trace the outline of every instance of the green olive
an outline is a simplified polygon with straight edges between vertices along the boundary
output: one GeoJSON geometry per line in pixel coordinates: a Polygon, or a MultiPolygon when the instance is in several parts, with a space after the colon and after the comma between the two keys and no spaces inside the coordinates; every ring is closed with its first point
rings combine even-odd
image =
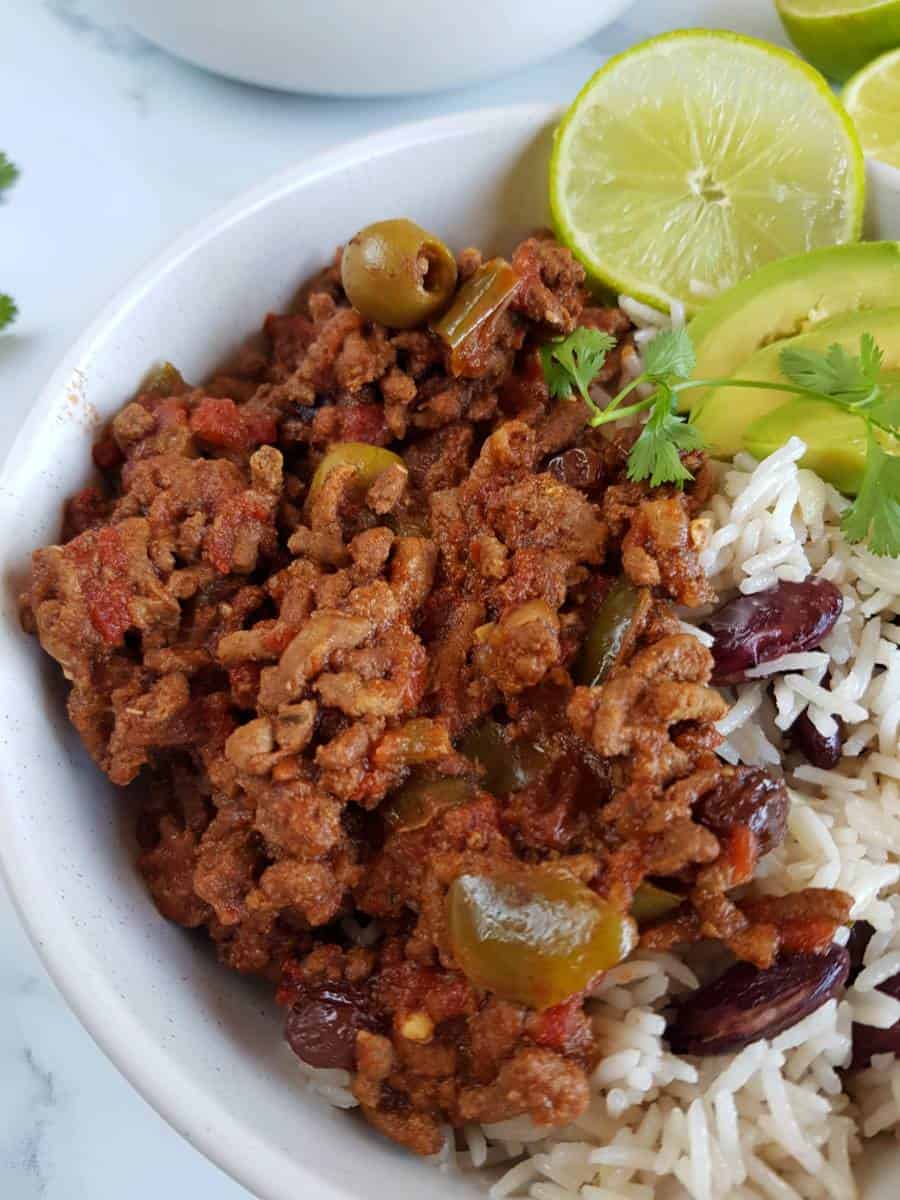
{"type": "Polygon", "coordinates": [[[173,396],[181,395],[189,389],[177,368],[171,363],[167,361],[149,370],[138,391],[140,395],[151,396],[164,399],[173,396]]]}
{"type": "Polygon", "coordinates": [[[472,799],[476,789],[470,780],[455,777],[441,778],[412,778],[397,792],[389,798],[380,810],[387,826],[393,831],[409,831],[424,827],[436,816],[447,809],[461,805],[472,799]]]}
{"type": "Polygon", "coordinates": [[[363,316],[393,328],[408,329],[424,323],[444,309],[451,299],[456,285],[457,269],[453,255],[444,243],[408,219],[393,219],[370,224],[354,236],[343,251],[341,266],[342,284],[351,303],[363,316]]]}
{"type": "Polygon", "coordinates": [[[683,903],[683,897],[645,881],[639,885],[635,893],[631,908],[631,916],[641,925],[645,925],[671,913],[683,903]]]}
{"type": "Polygon", "coordinates": [[[349,465],[355,467],[357,473],[354,483],[363,492],[369,488],[383,472],[392,466],[398,464],[405,469],[405,465],[401,457],[387,449],[366,443],[344,442],[332,444],[320,462],[313,476],[309,490],[309,499],[312,500],[333,468],[342,465],[349,465]]]}
{"type": "Polygon", "coordinates": [[[447,915],[451,945],[458,964],[471,982],[507,1000],[540,1010],[552,1007],[585,990],[600,972],[607,970],[629,955],[638,941],[634,922],[573,877],[538,868],[510,866],[490,875],[462,875],[455,880],[447,896],[447,915]]]}

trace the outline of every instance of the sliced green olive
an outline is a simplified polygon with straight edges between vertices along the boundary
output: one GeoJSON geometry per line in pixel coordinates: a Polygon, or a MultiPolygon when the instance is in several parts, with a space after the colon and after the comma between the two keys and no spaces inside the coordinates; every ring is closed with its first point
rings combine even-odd
{"type": "Polygon", "coordinates": [[[649,594],[646,589],[635,588],[624,575],[616,581],[604,599],[591,624],[576,667],[577,682],[587,686],[598,686],[617,663],[637,617],[641,615],[649,601],[649,594]]]}
{"type": "Polygon", "coordinates": [[[341,263],[342,284],[351,303],[363,316],[393,328],[408,329],[424,323],[442,311],[449,302],[456,285],[457,271],[454,256],[443,242],[410,220],[394,219],[377,222],[359,231],[344,248],[341,263]]]}
{"type": "Polygon", "coordinates": [[[460,966],[472,983],[504,999],[543,1011],[586,989],[598,974],[622,961],[635,947],[637,939],[635,923],[574,878],[535,868],[511,868],[493,875],[464,875],[456,878],[447,895],[447,914],[452,950],[460,966]]]}
{"type": "Polygon", "coordinates": [[[352,465],[357,472],[356,481],[361,492],[365,491],[390,467],[398,464],[405,469],[405,464],[400,456],[384,448],[365,443],[346,442],[333,444],[320,462],[314,474],[309,491],[309,500],[313,498],[332,469],[341,465],[352,465]]]}
{"type": "Polygon", "coordinates": [[[501,797],[525,787],[548,765],[547,757],[537,745],[525,739],[514,739],[509,736],[505,727],[489,718],[469,731],[462,740],[459,747],[461,753],[483,767],[484,773],[480,784],[494,796],[501,797]]]}
{"type": "Polygon", "coordinates": [[[182,375],[174,365],[167,361],[151,369],[145,377],[139,389],[139,394],[165,398],[182,394],[189,389],[182,375]]]}
{"type": "Polygon", "coordinates": [[[492,323],[510,302],[520,282],[520,277],[510,263],[500,257],[482,265],[459,289],[450,307],[433,327],[450,348],[450,370],[455,376],[478,376],[481,370],[480,355],[482,344],[488,342],[492,323]]]}
{"type": "Polygon", "coordinates": [[[441,812],[465,803],[475,795],[475,785],[469,780],[454,777],[437,779],[420,778],[411,780],[385,802],[380,810],[389,829],[393,831],[408,831],[422,828],[441,812]]]}
{"type": "Polygon", "coordinates": [[[647,924],[657,920],[678,908],[683,903],[683,897],[650,883],[644,882],[636,889],[631,908],[631,916],[641,925],[647,924]]]}

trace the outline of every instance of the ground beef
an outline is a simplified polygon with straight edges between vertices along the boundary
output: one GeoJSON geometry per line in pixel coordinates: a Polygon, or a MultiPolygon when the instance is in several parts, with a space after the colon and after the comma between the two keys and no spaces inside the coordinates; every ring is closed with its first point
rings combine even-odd
{"type": "MultiPolygon", "coordinates": [[[[139,866],[162,915],[189,928],[205,927],[227,966],[271,978],[287,1011],[287,1040],[310,1065],[350,1068],[354,1093],[371,1124],[420,1154],[438,1150],[444,1126],[527,1115],[540,1126],[567,1124],[585,1110],[596,1046],[582,991],[542,1010],[482,988],[461,969],[448,923],[447,892],[461,875],[532,871],[544,864],[625,912],[645,876],[672,878],[685,900],[678,912],[643,934],[650,947],[712,937],[759,964],[785,949],[821,950],[847,914],[846,897],[829,892],[758,901],[729,894],[752,878],[757,858],[783,836],[787,807],[785,791],[760,772],[726,767],[714,757],[725,702],[709,684],[713,660],[701,643],[681,630],[670,603],[697,607],[713,597],[697,558],[696,514],[711,485],[702,455],[688,456],[695,481],[686,493],[629,482],[624,471],[633,432],[606,437],[587,429],[582,401],[550,399],[537,348],[585,323],[618,339],[597,380],[613,390],[634,353],[629,320],[620,310],[589,305],[581,266],[548,236],[527,239],[511,257],[519,283],[459,371],[434,331],[385,329],[348,306],[336,261],[304,289],[296,312],[266,318],[262,342],[197,389],[167,365],[114,418],[93,452],[102,479],[68,502],[62,543],[36,551],[24,616],[70,682],[69,713],[90,754],[114,782],[142,790],[139,866]],[[593,613],[623,571],[641,597],[611,673],[594,686],[577,685],[579,656],[593,613]],[[383,467],[363,485],[358,450],[316,475],[328,451],[361,442],[383,467]],[[486,763],[470,746],[494,738],[486,763]]],[[[460,256],[461,281],[480,266],[476,250],[460,256]]]]}

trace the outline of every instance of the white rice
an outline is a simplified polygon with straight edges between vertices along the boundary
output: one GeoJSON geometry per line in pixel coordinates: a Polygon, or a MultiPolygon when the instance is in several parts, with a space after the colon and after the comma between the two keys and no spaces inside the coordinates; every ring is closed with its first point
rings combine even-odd
{"type": "MultiPolygon", "coordinates": [[[[607,973],[587,1003],[602,1056],[591,1078],[592,1100],[586,1112],[570,1127],[549,1132],[524,1118],[463,1130],[464,1149],[450,1136],[437,1161],[446,1169],[512,1163],[491,1189],[490,1196],[556,1200],[857,1200],[852,1163],[865,1138],[900,1127],[900,1063],[885,1055],[853,1078],[849,1095],[838,1072],[850,1062],[853,1019],[884,1028],[900,1019],[900,1003],[875,989],[900,970],[900,631],[900,560],[879,559],[844,540],[838,524],[846,502],[831,486],[797,464],[806,447],[795,437],[760,464],[744,454],[719,470],[719,490],[705,515],[711,536],[701,558],[720,597],[754,593],[779,580],[801,580],[814,573],[832,580],[845,599],[842,615],[820,651],[788,655],[728,694],[734,706],[720,724],[723,758],[784,773],[793,794],[786,841],[760,864],[757,888],[776,895],[809,886],[842,888],[854,897],[853,918],[868,920],[876,930],[855,986],[770,1042],[760,1041],[735,1054],[690,1060],[668,1052],[663,1011],[675,996],[697,986],[703,960],[641,953],[607,973]],[[784,734],[804,710],[823,733],[840,717],[845,727],[844,758],[835,771],[820,771],[792,755],[784,734]]],[[[346,1072],[305,1070],[311,1086],[332,1105],[352,1106],[346,1072]]],[[[623,299],[622,306],[639,325],[658,329],[660,315],[623,299]]]]}
{"type": "Polygon", "coordinates": [[[655,1197],[728,1200],[734,1197],[852,1200],[857,1194],[851,1163],[865,1137],[900,1126],[900,1068],[892,1059],[878,1060],[855,1080],[852,1098],[844,1092],[839,1070],[850,1062],[852,1019],[886,1028],[900,1017],[900,1004],[874,989],[900,969],[900,770],[897,756],[900,719],[900,639],[891,623],[900,606],[900,564],[875,560],[864,549],[847,545],[838,528],[845,501],[832,488],[796,465],[806,447],[795,438],[760,465],[745,456],[720,471],[720,491],[707,512],[710,535],[703,561],[721,597],[761,590],[776,581],[823,573],[842,590],[845,611],[821,652],[787,655],[729,694],[735,705],[721,723],[725,758],[786,771],[793,798],[787,839],[761,866],[759,887],[776,894],[809,886],[844,888],[856,898],[853,916],[869,920],[878,930],[856,985],[771,1042],[757,1042],[738,1053],[710,1060],[682,1060],[667,1052],[658,1016],[672,997],[693,983],[669,974],[671,955],[650,965],[642,955],[608,974],[590,1005],[603,1056],[591,1079],[594,1102],[575,1127],[546,1137],[521,1125],[516,1134],[528,1145],[535,1174],[504,1177],[492,1194],[541,1197],[541,1183],[553,1177],[554,1149],[590,1135],[598,1149],[570,1152],[568,1200],[627,1195],[634,1186],[655,1197]],[[783,736],[803,710],[826,733],[837,716],[844,722],[848,753],[837,771],[821,771],[792,757],[783,736]],[[648,1000],[635,993],[649,984],[655,994],[648,1000]]]}

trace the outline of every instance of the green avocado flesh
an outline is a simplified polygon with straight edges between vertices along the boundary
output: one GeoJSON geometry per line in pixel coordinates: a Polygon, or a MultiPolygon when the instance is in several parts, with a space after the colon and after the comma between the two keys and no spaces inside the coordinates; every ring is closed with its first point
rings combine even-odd
{"type": "Polygon", "coordinates": [[[800,437],[808,446],[802,464],[846,494],[856,495],[861,481],[867,450],[867,426],[860,417],[845,413],[826,403],[798,398],[768,413],[752,423],[745,432],[744,446],[754,457],[761,459],[772,453],[794,436],[800,437]]]}
{"type": "MultiPolygon", "coordinates": [[[[692,417],[713,457],[730,458],[745,447],[757,458],[771,452],[795,434],[805,440],[810,449],[802,462],[844,492],[856,491],[866,452],[865,422],[824,402],[795,397],[776,391],[738,388],[725,385],[709,393],[692,417]]],[[[825,352],[834,342],[857,354],[862,333],[870,332],[884,353],[884,367],[887,373],[900,369],[900,307],[864,311],[836,317],[817,326],[814,331],[758,349],[732,373],[736,378],[766,382],[784,381],[779,362],[781,351],[789,346],[825,352]]]]}
{"type": "MultiPolygon", "coordinates": [[[[689,331],[697,353],[696,378],[715,379],[737,375],[737,370],[750,356],[769,344],[808,332],[823,322],[846,314],[900,304],[900,242],[865,242],[828,248],[772,262],[704,306],[690,324],[689,331]]],[[[697,409],[710,393],[704,388],[682,395],[684,409],[697,409]]]]}

